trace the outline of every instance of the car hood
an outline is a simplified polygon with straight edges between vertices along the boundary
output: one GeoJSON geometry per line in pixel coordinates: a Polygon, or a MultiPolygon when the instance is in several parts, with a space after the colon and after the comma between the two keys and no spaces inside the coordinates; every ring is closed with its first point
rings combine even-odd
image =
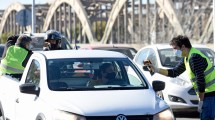
{"type": "Polygon", "coordinates": [[[178,77],[188,82],[191,82],[186,71],[184,72],[180,75],[178,77]]]}
{"type": "Polygon", "coordinates": [[[52,104],[56,109],[70,112],[78,114],[87,116],[116,115],[120,114],[131,115],[135,115],[154,114],[159,112],[165,109],[169,108],[169,107],[165,102],[155,95],[154,91],[151,89],[147,89],[143,90],[116,90],[84,91],[53,91],[47,96],[45,97],[50,99],[47,102],[52,104]]]}

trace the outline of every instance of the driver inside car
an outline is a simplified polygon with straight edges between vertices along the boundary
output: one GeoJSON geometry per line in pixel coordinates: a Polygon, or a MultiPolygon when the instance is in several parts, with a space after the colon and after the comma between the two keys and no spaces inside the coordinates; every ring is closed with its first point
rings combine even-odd
{"type": "Polygon", "coordinates": [[[110,84],[113,80],[114,82],[114,80],[116,76],[116,71],[115,73],[114,68],[112,64],[110,63],[103,63],[100,67],[100,69],[96,71],[95,71],[94,75],[93,80],[90,80],[87,84],[88,87],[94,87],[96,85],[103,85],[110,84]]]}

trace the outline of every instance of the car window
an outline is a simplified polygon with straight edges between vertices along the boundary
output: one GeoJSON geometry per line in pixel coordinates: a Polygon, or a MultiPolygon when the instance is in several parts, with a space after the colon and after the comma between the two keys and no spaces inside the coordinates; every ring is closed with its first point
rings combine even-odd
{"type": "Polygon", "coordinates": [[[147,58],[149,50],[148,48],[141,50],[138,54],[137,52],[137,57],[135,58],[135,62],[140,65],[143,65],[143,61],[146,60],[147,60],[147,58]]]}
{"type": "Polygon", "coordinates": [[[155,51],[153,49],[149,49],[149,51],[147,55],[146,59],[150,60],[153,65],[156,66],[157,66],[157,60],[155,51]]]}
{"type": "Polygon", "coordinates": [[[33,60],[30,66],[26,79],[25,83],[33,83],[37,85],[38,87],[40,80],[40,75],[41,77],[40,72],[40,65],[38,61],[34,60],[33,60]]]}
{"type": "Polygon", "coordinates": [[[159,49],[158,52],[160,58],[159,58],[161,62],[162,66],[169,67],[173,67],[179,63],[182,58],[175,56],[175,52],[172,48],[169,48],[165,49],[159,49]]]}
{"type": "Polygon", "coordinates": [[[61,47],[64,49],[72,49],[71,45],[70,44],[70,43],[67,38],[63,37],[62,36],[61,47]]]}
{"type": "Polygon", "coordinates": [[[119,89],[144,89],[148,88],[147,84],[146,84],[144,79],[140,73],[129,59],[106,58],[100,59],[102,58],[94,58],[88,59],[84,58],[80,58],[78,59],[71,59],[49,60],[48,62],[47,75],[48,79],[49,89],[58,91],[59,90],[94,90],[98,90],[103,89],[108,90],[119,89]],[[109,65],[112,67],[106,69],[104,66],[108,67],[106,66],[109,65]],[[111,70],[111,73],[110,71],[106,70],[111,70]]]}
{"type": "Polygon", "coordinates": [[[214,61],[215,59],[215,52],[212,50],[208,48],[196,48],[198,49],[206,56],[207,56],[213,65],[215,65],[214,61]]]}
{"type": "Polygon", "coordinates": [[[44,37],[37,37],[33,36],[31,37],[32,39],[32,44],[33,48],[32,49],[33,51],[42,50],[44,45],[44,37]]]}

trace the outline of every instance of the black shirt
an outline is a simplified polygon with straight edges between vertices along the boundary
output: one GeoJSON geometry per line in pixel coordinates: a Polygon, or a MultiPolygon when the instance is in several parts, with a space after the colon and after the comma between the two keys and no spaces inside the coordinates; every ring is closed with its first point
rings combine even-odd
{"type": "MultiPolygon", "coordinates": [[[[197,91],[200,92],[205,92],[205,85],[206,85],[204,76],[204,72],[208,65],[207,62],[207,60],[200,55],[195,53],[193,54],[192,54],[189,61],[188,61],[190,65],[191,69],[192,73],[193,72],[197,79],[197,91]]],[[[176,77],[183,73],[186,69],[184,62],[184,57],[177,65],[176,67],[172,69],[168,69],[168,76],[172,77],[176,77]]]]}

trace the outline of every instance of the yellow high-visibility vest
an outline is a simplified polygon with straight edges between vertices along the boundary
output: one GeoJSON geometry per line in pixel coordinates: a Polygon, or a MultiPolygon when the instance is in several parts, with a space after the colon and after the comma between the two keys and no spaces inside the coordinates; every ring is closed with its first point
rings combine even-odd
{"type": "Polygon", "coordinates": [[[22,64],[26,57],[28,53],[29,52],[25,49],[14,45],[12,46],[10,46],[7,50],[7,52],[5,58],[1,60],[1,62],[0,69],[1,73],[14,74],[22,74],[24,70],[24,66],[23,68],[22,64]]]}
{"type": "Polygon", "coordinates": [[[190,56],[194,53],[201,55],[201,56],[207,60],[207,63],[208,65],[205,71],[204,72],[205,78],[204,76],[206,85],[205,88],[205,93],[207,93],[215,91],[215,72],[214,67],[210,60],[202,53],[198,50],[194,48],[192,48],[191,47],[188,57],[187,61],[185,56],[184,61],[186,69],[186,70],[190,79],[195,90],[197,91],[197,84],[196,80],[197,81],[196,77],[192,71],[190,67],[189,60],[190,60],[190,56]]]}

